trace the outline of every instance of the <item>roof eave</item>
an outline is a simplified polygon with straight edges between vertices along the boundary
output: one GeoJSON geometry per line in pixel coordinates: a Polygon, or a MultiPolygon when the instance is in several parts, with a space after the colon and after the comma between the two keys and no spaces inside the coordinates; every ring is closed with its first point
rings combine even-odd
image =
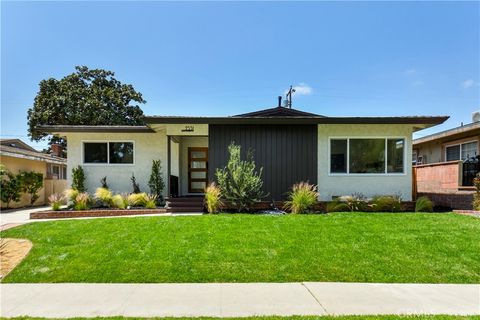
{"type": "Polygon", "coordinates": [[[66,126],[58,125],[45,125],[36,127],[36,130],[53,134],[70,133],[80,132],[105,133],[116,133],[120,132],[135,133],[153,133],[156,131],[151,128],[147,126],[82,126],[84,125],[78,126],[70,125],[66,126]]]}

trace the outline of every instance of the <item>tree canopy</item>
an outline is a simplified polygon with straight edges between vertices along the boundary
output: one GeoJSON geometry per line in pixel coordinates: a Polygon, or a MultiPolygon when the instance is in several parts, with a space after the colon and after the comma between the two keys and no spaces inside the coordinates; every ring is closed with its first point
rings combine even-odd
{"type": "MultiPolygon", "coordinates": [[[[33,141],[38,141],[48,136],[48,133],[36,130],[37,126],[46,125],[141,125],[143,113],[139,105],[145,103],[141,93],[137,92],[132,85],[122,83],[114,78],[114,72],[101,69],[90,69],[85,66],[77,66],[75,72],[59,80],[52,78],[41,81],[39,85],[40,89],[34,101],[34,105],[28,111],[29,135],[33,141]]],[[[56,142],[58,139],[53,138],[56,142]]]]}

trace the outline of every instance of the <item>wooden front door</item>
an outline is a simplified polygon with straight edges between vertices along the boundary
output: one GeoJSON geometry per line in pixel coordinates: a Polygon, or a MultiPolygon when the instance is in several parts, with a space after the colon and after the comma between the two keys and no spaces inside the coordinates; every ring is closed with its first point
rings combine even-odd
{"type": "Polygon", "coordinates": [[[204,147],[188,147],[188,193],[203,193],[206,186],[208,182],[208,148],[204,147]]]}

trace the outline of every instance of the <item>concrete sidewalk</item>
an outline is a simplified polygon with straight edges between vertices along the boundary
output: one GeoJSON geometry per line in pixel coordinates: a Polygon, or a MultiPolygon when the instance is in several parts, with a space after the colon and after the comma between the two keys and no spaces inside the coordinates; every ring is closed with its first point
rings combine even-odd
{"type": "Polygon", "coordinates": [[[352,283],[254,283],[162,284],[0,284],[1,301],[0,316],[11,317],[26,315],[38,317],[77,317],[120,316],[151,317],[155,316],[194,317],[204,316],[219,317],[236,317],[260,315],[334,315],[365,314],[442,314],[465,315],[480,314],[480,285],[426,284],[374,284],[352,283]]]}

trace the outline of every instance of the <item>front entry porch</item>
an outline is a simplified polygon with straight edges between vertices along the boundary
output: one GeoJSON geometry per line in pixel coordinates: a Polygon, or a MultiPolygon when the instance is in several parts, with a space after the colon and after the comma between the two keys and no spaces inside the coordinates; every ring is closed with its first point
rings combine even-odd
{"type": "Polygon", "coordinates": [[[208,183],[208,136],[168,136],[168,166],[167,170],[168,182],[168,193],[169,198],[203,196],[203,192],[208,183]]]}

